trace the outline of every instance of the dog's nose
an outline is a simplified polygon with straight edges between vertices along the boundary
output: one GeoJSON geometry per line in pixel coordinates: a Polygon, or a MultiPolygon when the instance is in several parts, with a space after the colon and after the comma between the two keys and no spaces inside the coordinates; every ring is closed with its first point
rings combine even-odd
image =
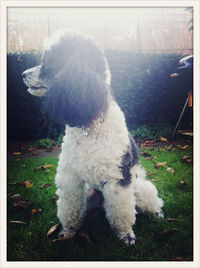
{"type": "Polygon", "coordinates": [[[22,78],[25,78],[26,76],[25,72],[24,72],[21,74],[22,78]]]}

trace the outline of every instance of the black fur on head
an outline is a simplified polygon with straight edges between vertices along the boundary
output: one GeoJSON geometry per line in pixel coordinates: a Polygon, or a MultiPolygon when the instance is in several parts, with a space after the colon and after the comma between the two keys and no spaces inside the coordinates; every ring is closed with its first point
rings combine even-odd
{"type": "Polygon", "coordinates": [[[109,86],[106,82],[106,62],[102,51],[92,39],[79,34],[70,32],[60,37],[57,41],[44,51],[41,66],[39,78],[48,83],[48,91],[46,96],[42,97],[45,108],[49,115],[56,120],[74,127],[86,127],[97,117],[100,112],[106,110],[109,88],[109,86]]]}

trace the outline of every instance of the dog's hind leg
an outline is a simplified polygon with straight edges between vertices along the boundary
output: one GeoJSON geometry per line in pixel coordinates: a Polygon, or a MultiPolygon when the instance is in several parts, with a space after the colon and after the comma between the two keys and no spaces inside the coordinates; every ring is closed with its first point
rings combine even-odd
{"type": "Polygon", "coordinates": [[[162,209],[161,209],[164,203],[162,199],[158,197],[158,192],[155,186],[149,181],[145,179],[146,175],[146,172],[140,167],[139,166],[137,173],[137,178],[134,183],[134,193],[136,200],[136,206],[143,212],[147,212],[151,213],[160,218],[163,218],[164,216],[162,209]]]}
{"type": "Polygon", "coordinates": [[[122,187],[121,185],[112,183],[112,184],[107,183],[104,187],[103,191],[104,201],[104,207],[106,212],[106,216],[111,226],[116,233],[120,240],[124,241],[127,245],[131,245],[135,244],[136,237],[132,229],[133,224],[135,223],[135,198],[133,190],[132,184],[126,187],[122,187]]]}
{"type": "Polygon", "coordinates": [[[57,203],[57,215],[59,219],[62,224],[63,228],[59,235],[65,239],[67,239],[71,238],[75,235],[81,224],[86,210],[87,191],[85,189],[85,183],[82,181],[78,181],[77,178],[69,178],[68,176],[67,180],[67,184],[65,186],[65,184],[59,187],[59,183],[57,183],[58,188],[57,193],[59,197],[57,203]]]}

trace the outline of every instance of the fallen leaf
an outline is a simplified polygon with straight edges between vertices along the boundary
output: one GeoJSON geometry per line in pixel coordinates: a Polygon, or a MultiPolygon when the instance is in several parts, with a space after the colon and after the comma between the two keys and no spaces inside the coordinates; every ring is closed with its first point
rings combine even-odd
{"type": "Polygon", "coordinates": [[[50,167],[54,167],[54,165],[52,164],[45,164],[42,166],[46,169],[50,167]]]}
{"type": "Polygon", "coordinates": [[[47,238],[50,242],[54,242],[58,241],[63,240],[62,238],[58,239],[51,240],[50,238],[54,235],[56,235],[57,237],[59,230],[60,232],[61,227],[61,223],[57,224],[50,228],[47,234],[47,238]]]}
{"type": "Polygon", "coordinates": [[[173,168],[169,167],[167,167],[167,171],[173,174],[174,174],[175,170],[173,168]]]}
{"type": "Polygon", "coordinates": [[[145,160],[149,160],[152,161],[152,158],[150,157],[146,157],[145,160]]]}
{"type": "Polygon", "coordinates": [[[46,188],[52,185],[51,183],[47,183],[49,184],[44,184],[40,186],[40,189],[46,188]]]}
{"type": "Polygon", "coordinates": [[[33,187],[34,183],[31,183],[24,186],[27,188],[29,188],[33,187]]]}
{"type": "Polygon", "coordinates": [[[191,159],[184,159],[184,161],[190,164],[194,163],[193,162],[193,160],[191,159]]]}
{"type": "Polygon", "coordinates": [[[182,147],[182,150],[188,149],[189,147],[189,145],[186,145],[182,147]]]}
{"type": "Polygon", "coordinates": [[[148,172],[147,174],[150,176],[154,175],[153,172],[148,172]]]}
{"type": "Polygon", "coordinates": [[[9,197],[14,201],[16,201],[23,200],[22,196],[20,194],[16,194],[9,197]]]}
{"type": "Polygon", "coordinates": [[[161,141],[165,142],[169,141],[167,139],[161,136],[160,139],[161,141]]]}
{"type": "Polygon", "coordinates": [[[176,145],[177,148],[181,148],[182,150],[182,146],[180,145],[176,145]]]}
{"type": "Polygon", "coordinates": [[[141,148],[145,149],[146,150],[154,150],[154,148],[149,146],[150,147],[144,146],[146,145],[141,144],[141,148]]]}
{"type": "Polygon", "coordinates": [[[166,167],[167,163],[168,162],[162,162],[160,163],[156,163],[155,167],[158,167],[156,168],[161,167],[166,167]]]}
{"type": "Polygon", "coordinates": [[[34,156],[38,155],[38,152],[32,152],[33,157],[34,156]]]}
{"type": "Polygon", "coordinates": [[[32,206],[33,204],[33,203],[29,201],[25,201],[19,200],[20,201],[15,201],[13,204],[14,207],[19,208],[28,208],[32,206]]]}
{"type": "Polygon", "coordinates": [[[13,152],[13,155],[21,155],[23,153],[21,152],[13,152]]]}
{"type": "Polygon", "coordinates": [[[152,179],[151,180],[152,182],[156,182],[158,180],[152,179]]]}
{"type": "Polygon", "coordinates": [[[183,221],[181,219],[171,218],[165,218],[165,220],[175,222],[183,221]]]}
{"type": "Polygon", "coordinates": [[[26,225],[26,223],[22,221],[9,221],[10,224],[19,225],[26,225]]]}
{"type": "Polygon", "coordinates": [[[186,155],[183,155],[182,158],[183,160],[190,159],[190,156],[186,155]]]}
{"type": "Polygon", "coordinates": [[[29,181],[20,182],[17,184],[24,185],[24,187],[28,188],[33,186],[33,183],[28,180],[29,181]]]}
{"type": "Polygon", "coordinates": [[[94,245],[93,244],[87,232],[86,231],[82,231],[78,233],[78,235],[86,239],[86,240],[90,245],[94,245]]]}
{"type": "Polygon", "coordinates": [[[170,151],[172,151],[173,147],[173,144],[172,144],[166,148],[170,151]]]}
{"type": "Polygon", "coordinates": [[[185,261],[180,257],[174,257],[169,260],[173,261],[185,261]]]}
{"type": "Polygon", "coordinates": [[[158,151],[161,151],[166,152],[166,149],[164,148],[158,148],[158,151]]]}
{"type": "Polygon", "coordinates": [[[38,147],[32,147],[28,148],[28,151],[31,152],[35,150],[38,150],[40,148],[38,147]]]}
{"type": "Polygon", "coordinates": [[[180,230],[178,229],[169,229],[171,230],[166,230],[157,234],[159,236],[166,236],[171,235],[171,234],[176,232],[180,232],[180,230]]]}

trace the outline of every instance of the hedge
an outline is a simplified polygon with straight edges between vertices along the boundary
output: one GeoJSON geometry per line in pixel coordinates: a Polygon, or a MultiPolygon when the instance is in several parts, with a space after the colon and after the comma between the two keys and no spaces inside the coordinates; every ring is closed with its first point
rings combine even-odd
{"type": "MultiPolygon", "coordinates": [[[[116,99],[125,115],[129,129],[132,129],[144,124],[150,125],[162,122],[175,124],[178,118],[187,97],[187,93],[191,88],[191,80],[186,76],[174,79],[170,78],[170,74],[176,71],[177,64],[182,56],[179,54],[142,54],[124,51],[119,51],[107,50],[106,54],[109,64],[112,76],[112,81],[111,85],[116,99]]],[[[21,75],[23,71],[40,63],[41,53],[34,51],[30,51],[23,53],[8,54],[7,64],[8,68],[7,73],[7,114],[8,140],[16,141],[23,140],[34,140],[47,137],[54,138],[58,137],[65,127],[51,121],[43,111],[40,102],[40,98],[35,97],[27,93],[26,87],[22,80],[21,75]]],[[[185,112],[182,124],[188,125],[188,112],[185,112]]]]}

